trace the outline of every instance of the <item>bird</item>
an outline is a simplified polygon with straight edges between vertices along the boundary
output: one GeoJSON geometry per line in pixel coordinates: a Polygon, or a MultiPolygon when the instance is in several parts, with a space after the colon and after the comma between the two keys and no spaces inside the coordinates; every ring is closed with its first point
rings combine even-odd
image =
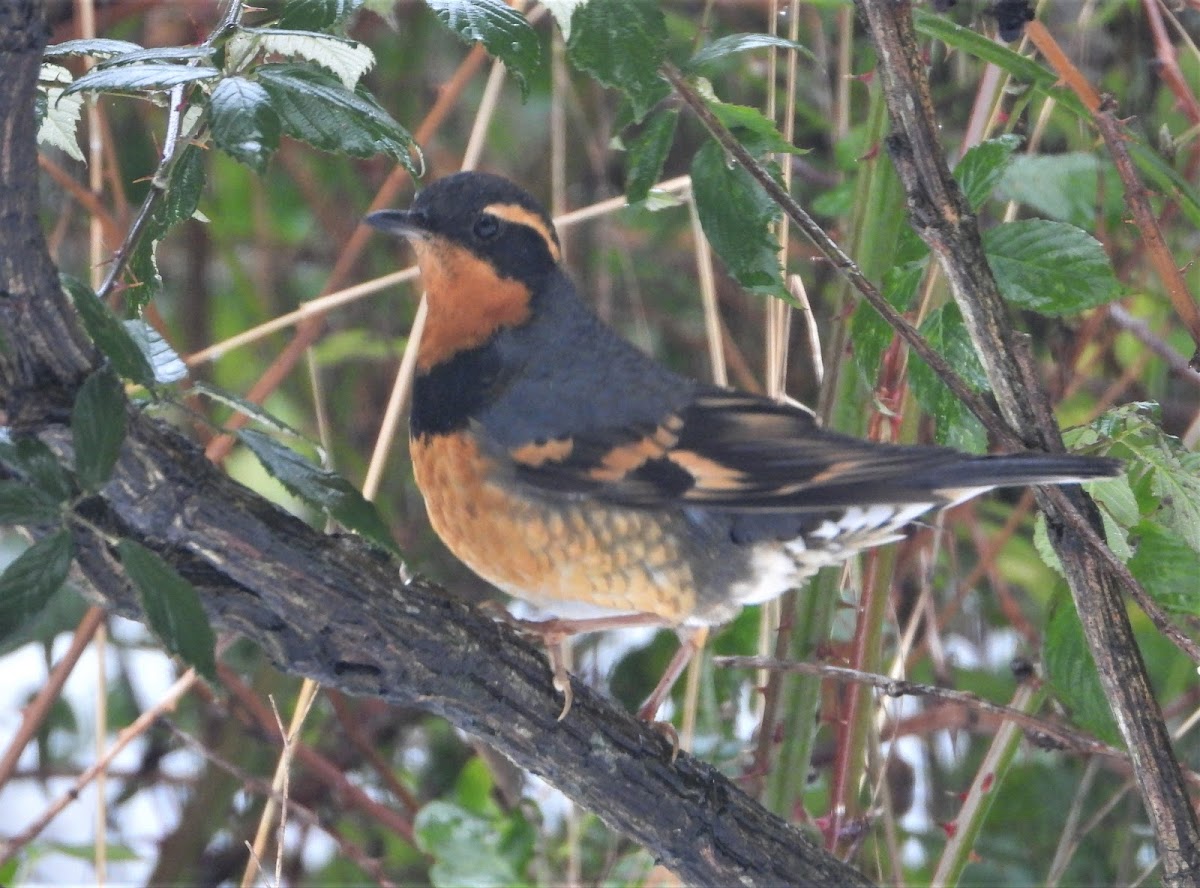
{"type": "Polygon", "coordinates": [[[439,178],[417,192],[408,210],[373,211],[364,221],[379,230],[407,240],[415,252],[427,302],[427,318],[416,356],[408,435],[413,469],[433,529],[452,553],[485,581],[551,615],[542,626],[565,718],[573,700],[561,642],[573,633],[639,624],[675,628],[683,641],[673,662],[639,714],[650,720],[710,628],[728,622],[744,607],[772,600],[818,571],[868,548],[899,540],[915,520],[1000,486],[1077,483],[1120,473],[1118,459],[1037,452],[976,456],[945,447],[874,443],[822,428],[810,412],[793,403],[700,382],[670,370],[603,323],[571,280],[552,218],[530,194],[506,178],[473,170],[439,178]]]}

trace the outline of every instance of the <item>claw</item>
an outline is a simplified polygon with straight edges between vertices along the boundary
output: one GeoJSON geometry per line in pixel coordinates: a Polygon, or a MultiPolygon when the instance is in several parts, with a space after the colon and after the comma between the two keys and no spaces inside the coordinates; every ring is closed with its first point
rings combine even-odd
{"type": "Polygon", "coordinates": [[[657,721],[649,721],[648,725],[651,729],[660,734],[671,744],[671,752],[669,760],[669,764],[674,765],[681,747],[679,735],[674,725],[669,722],[657,721]]]}
{"type": "Polygon", "coordinates": [[[565,719],[573,704],[573,691],[568,670],[569,651],[565,638],[545,635],[545,643],[553,677],[552,682],[555,689],[563,695],[563,707],[556,720],[561,721],[565,719]]]}

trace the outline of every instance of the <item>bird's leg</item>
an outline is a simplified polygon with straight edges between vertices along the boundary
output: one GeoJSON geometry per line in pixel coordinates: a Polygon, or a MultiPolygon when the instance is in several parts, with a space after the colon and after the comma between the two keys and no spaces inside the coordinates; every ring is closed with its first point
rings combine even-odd
{"type": "Polygon", "coordinates": [[[637,715],[644,721],[655,722],[656,715],[663,702],[670,693],[674,685],[695,655],[703,649],[709,632],[709,626],[698,626],[679,629],[680,645],[655,688],[639,709],[637,715]]]}
{"type": "Polygon", "coordinates": [[[573,703],[573,693],[568,672],[569,662],[568,640],[575,635],[625,628],[668,625],[664,619],[652,614],[637,613],[591,618],[569,619],[525,620],[510,618],[510,622],[519,629],[538,636],[545,645],[553,676],[553,686],[564,696],[563,708],[558,717],[560,721],[566,717],[573,703]]]}

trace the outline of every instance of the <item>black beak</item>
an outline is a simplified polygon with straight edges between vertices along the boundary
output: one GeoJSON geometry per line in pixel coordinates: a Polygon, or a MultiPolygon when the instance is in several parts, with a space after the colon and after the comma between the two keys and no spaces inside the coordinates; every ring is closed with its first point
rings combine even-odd
{"type": "Polygon", "coordinates": [[[401,210],[382,210],[367,215],[364,220],[369,225],[381,231],[398,236],[405,237],[419,236],[427,231],[423,215],[401,210]]]}

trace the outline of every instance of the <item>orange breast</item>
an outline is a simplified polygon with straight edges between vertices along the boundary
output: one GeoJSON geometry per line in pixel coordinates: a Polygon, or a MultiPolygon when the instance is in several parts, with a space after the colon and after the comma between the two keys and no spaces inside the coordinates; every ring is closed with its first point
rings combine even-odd
{"type": "Polygon", "coordinates": [[[424,496],[432,526],[451,551],[480,576],[510,594],[553,611],[555,604],[575,603],[619,613],[652,613],[674,623],[683,621],[696,607],[692,572],[671,532],[649,512],[611,507],[587,501],[556,501],[518,489],[480,449],[470,432],[413,439],[411,449],[416,481],[424,496]]]}

